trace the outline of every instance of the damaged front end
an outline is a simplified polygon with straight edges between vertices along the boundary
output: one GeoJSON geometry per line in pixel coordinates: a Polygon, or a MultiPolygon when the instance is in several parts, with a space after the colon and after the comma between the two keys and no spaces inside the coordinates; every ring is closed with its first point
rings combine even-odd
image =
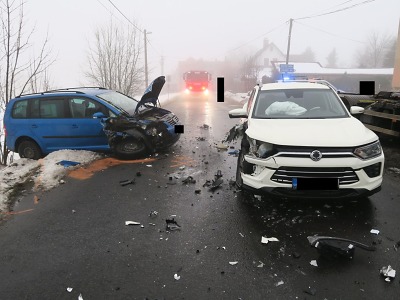
{"type": "Polygon", "coordinates": [[[135,158],[142,155],[147,152],[151,153],[168,148],[179,140],[180,134],[176,133],[175,126],[180,124],[177,116],[171,112],[167,110],[157,106],[158,98],[161,90],[165,82],[165,76],[160,76],[149,85],[141,99],[137,104],[133,115],[125,114],[121,114],[115,117],[111,117],[103,121],[103,128],[108,140],[109,145],[112,151],[120,158],[135,158]]]}
{"type": "Polygon", "coordinates": [[[179,122],[177,116],[170,112],[164,109],[156,107],[152,107],[134,116],[126,116],[122,115],[105,120],[104,125],[104,131],[107,137],[111,150],[120,157],[131,158],[142,155],[146,152],[154,152],[165,149],[177,142],[181,138],[179,134],[175,133],[175,127],[179,122]]]}

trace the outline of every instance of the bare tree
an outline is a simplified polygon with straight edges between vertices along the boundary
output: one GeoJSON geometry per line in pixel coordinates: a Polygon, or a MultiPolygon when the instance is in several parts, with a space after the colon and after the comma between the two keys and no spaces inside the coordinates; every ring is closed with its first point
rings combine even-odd
{"type": "Polygon", "coordinates": [[[378,68],[382,67],[384,62],[385,56],[387,52],[391,45],[391,41],[393,38],[386,34],[380,34],[376,32],[371,32],[367,37],[365,44],[356,54],[356,59],[358,67],[367,68],[378,68]]]}
{"type": "Polygon", "coordinates": [[[327,67],[334,68],[338,67],[337,66],[337,53],[335,48],[333,48],[331,52],[328,55],[326,59],[327,59],[327,67]]]}
{"type": "Polygon", "coordinates": [[[108,26],[100,28],[95,31],[95,38],[94,45],[89,47],[88,59],[89,69],[85,74],[95,85],[119,91],[130,96],[134,96],[142,86],[143,80],[143,64],[141,60],[142,49],[139,35],[137,30],[131,27],[126,30],[110,22],[108,26]]]}
{"type": "MultiPolygon", "coordinates": [[[[37,56],[27,56],[26,53],[32,46],[30,42],[33,37],[34,28],[26,33],[26,27],[24,11],[25,0],[0,0],[0,16],[1,20],[0,37],[0,110],[1,114],[11,98],[21,94],[28,89],[33,78],[40,76],[49,66],[53,62],[50,57],[50,52],[48,49],[48,40],[46,36],[37,56]]],[[[6,165],[9,151],[6,146],[6,137],[0,138],[0,163],[6,165]]]]}

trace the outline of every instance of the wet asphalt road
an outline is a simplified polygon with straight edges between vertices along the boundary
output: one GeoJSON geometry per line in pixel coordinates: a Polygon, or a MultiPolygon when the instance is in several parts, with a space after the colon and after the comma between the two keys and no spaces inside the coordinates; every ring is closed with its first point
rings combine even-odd
{"type": "Polygon", "coordinates": [[[393,247],[400,239],[400,198],[399,177],[389,173],[385,174],[383,191],[361,202],[305,201],[262,198],[256,199],[240,195],[227,182],[235,176],[236,159],[214,147],[237,121],[227,118],[227,111],[239,105],[216,102],[211,95],[210,99],[182,97],[166,106],[179,116],[185,126],[185,132],[179,142],[171,150],[168,157],[161,153],[158,160],[148,163],[138,163],[115,166],[96,173],[90,180],[78,180],[66,177],[66,184],[48,192],[36,193],[28,192],[15,207],[14,211],[33,210],[9,217],[0,227],[0,299],[77,299],[80,293],[84,299],[334,299],[397,299],[400,292],[399,275],[389,284],[379,274],[380,267],[390,265],[396,270],[400,271],[399,252],[393,247]],[[344,237],[377,247],[375,253],[356,249],[353,260],[320,258],[315,249],[309,246],[307,236],[315,234],[344,237]],[[212,179],[218,169],[222,171],[224,180],[223,187],[212,193],[202,186],[205,181],[212,179]],[[165,220],[173,214],[181,230],[167,232],[165,220]],[[169,180],[170,175],[174,178],[193,174],[197,184],[182,185],[181,179],[169,180]],[[118,181],[134,178],[137,183],[121,187],[118,181]],[[279,242],[261,243],[262,236],[279,238],[279,242]],[[145,226],[124,226],[127,220],[139,222],[145,226]],[[369,233],[372,228],[381,230],[379,236],[369,233]],[[310,266],[310,260],[317,260],[318,267],[310,266]],[[199,127],[204,123],[212,126],[207,130],[199,127]],[[35,205],[33,199],[36,194],[41,200],[35,205]],[[195,137],[204,137],[206,141],[198,141],[195,137]],[[157,215],[150,216],[150,211],[157,211],[157,215]],[[67,287],[73,287],[72,293],[66,291],[67,287]],[[201,189],[201,194],[195,194],[195,189],[201,189]],[[175,274],[181,276],[179,280],[174,279],[175,274]],[[143,176],[135,176],[139,170],[143,176]],[[235,266],[228,262],[238,262],[235,266]],[[316,293],[311,295],[304,291],[316,293]]]}

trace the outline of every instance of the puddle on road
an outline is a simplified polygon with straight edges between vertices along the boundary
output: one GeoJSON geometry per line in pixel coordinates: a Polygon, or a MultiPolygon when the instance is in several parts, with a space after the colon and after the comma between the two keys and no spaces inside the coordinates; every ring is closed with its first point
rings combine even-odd
{"type": "Polygon", "coordinates": [[[85,180],[91,178],[96,172],[101,171],[113,166],[124,164],[130,164],[145,163],[152,162],[158,159],[154,158],[150,158],[134,160],[120,160],[113,158],[107,158],[95,161],[87,166],[70,171],[68,174],[69,177],[80,180],[85,180]]]}

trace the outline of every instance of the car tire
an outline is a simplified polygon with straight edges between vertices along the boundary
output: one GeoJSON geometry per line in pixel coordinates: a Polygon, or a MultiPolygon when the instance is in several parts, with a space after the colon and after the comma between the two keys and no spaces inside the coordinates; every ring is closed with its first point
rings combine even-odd
{"type": "Polygon", "coordinates": [[[37,143],[31,140],[26,140],[22,142],[21,142],[19,146],[18,147],[18,153],[21,158],[25,158],[37,160],[41,158],[42,157],[42,153],[40,148],[37,144],[37,143]]]}
{"type": "Polygon", "coordinates": [[[143,140],[144,139],[139,139],[131,137],[127,138],[125,138],[120,140],[114,147],[114,151],[117,157],[124,159],[134,159],[139,157],[143,155],[147,150],[146,145],[143,140]]]}

